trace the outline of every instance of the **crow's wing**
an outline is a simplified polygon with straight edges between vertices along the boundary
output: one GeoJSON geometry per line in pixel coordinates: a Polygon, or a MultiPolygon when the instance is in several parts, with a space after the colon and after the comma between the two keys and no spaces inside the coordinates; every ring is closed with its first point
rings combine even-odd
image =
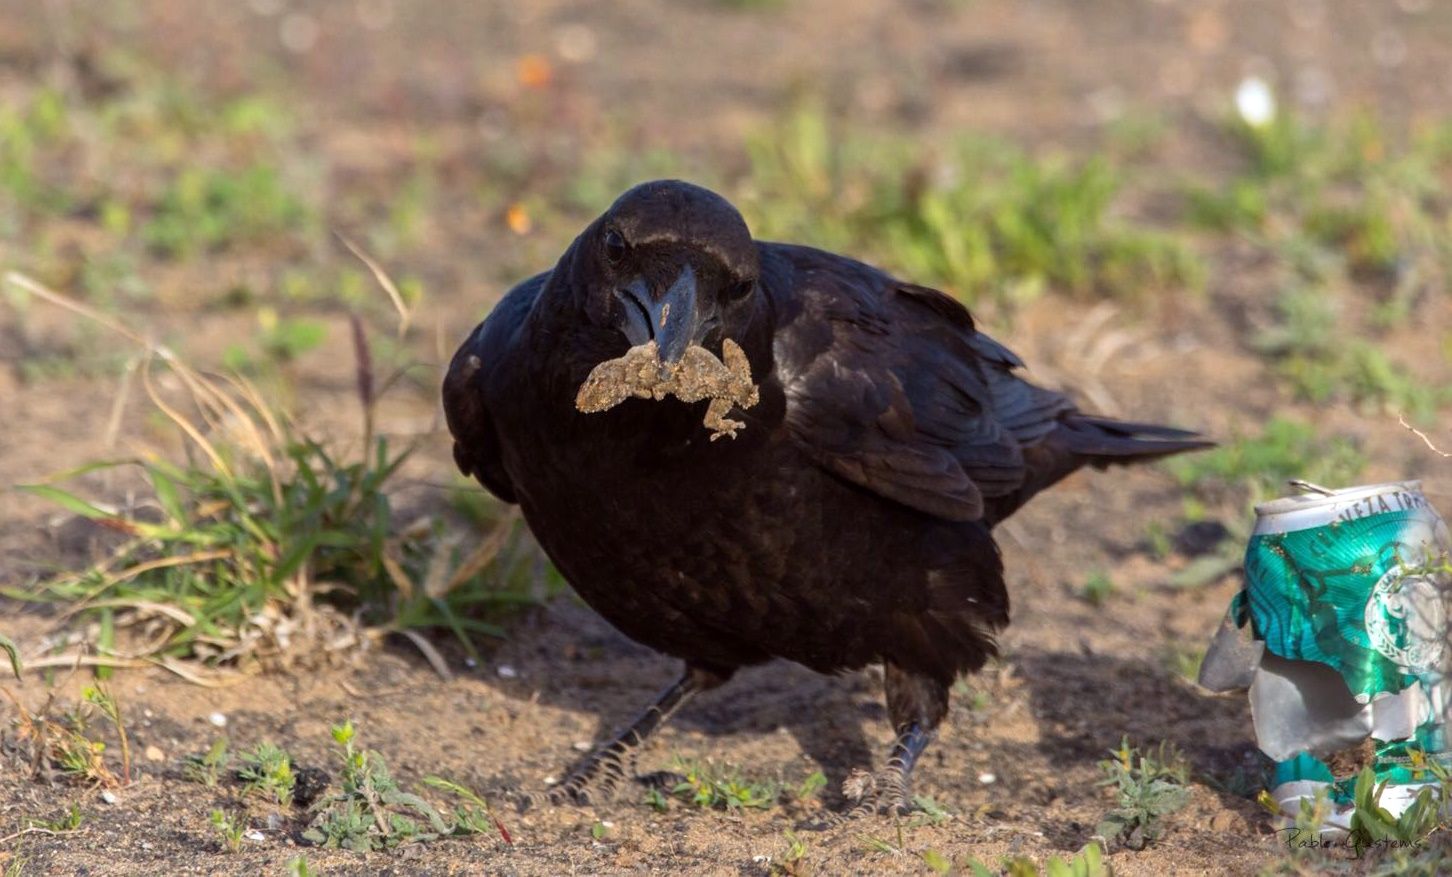
{"type": "Polygon", "coordinates": [[[792,437],[818,464],[841,477],[904,505],[951,521],[983,519],[987,499],[1013,493],[1026,481],[1025,449],[1056,430],[1058,417],[1074,409],[1064,396],[1033,386],[1012,373],[1022,363],[1008,350],[975,330],[970,314],[958,302],[934,290],[897,281],[864,265],[803,248],[790,248],[795,269],[789,289],[775,294],[792,299],[777,310],[789,315],[779,326],[773,350],[787,402],[786,422],[792,437]]]}
{"type": "Polygon", "coordinates": [[[501,367],[510,355],[520,328],[549,276],[547,271],[517,285],[501,300],[456,352],[445,379],[442,392],[447,424],[454,439],[453,456],[463,474],[475,477],[496,496],[507,502],[518,502],[515,488],[504,467],[499,440],[489,408],[490,390],[501,381],[501,367]]]}

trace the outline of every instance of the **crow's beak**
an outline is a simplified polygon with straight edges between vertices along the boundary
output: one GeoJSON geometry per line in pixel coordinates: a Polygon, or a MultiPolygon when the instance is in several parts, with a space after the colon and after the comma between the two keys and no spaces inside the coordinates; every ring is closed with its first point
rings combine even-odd
{"type": "Polygon", "coordinates": [[[615,292],[624,305],[625,317],[624,333],[633,347],[654,339],[657,343],[660,358],[663,363],[676,363],[694,340],[699,328],[696,278],[692,269],[688,264],[658,299],[651,294],[649,284],[642,278],[615,292]]]}

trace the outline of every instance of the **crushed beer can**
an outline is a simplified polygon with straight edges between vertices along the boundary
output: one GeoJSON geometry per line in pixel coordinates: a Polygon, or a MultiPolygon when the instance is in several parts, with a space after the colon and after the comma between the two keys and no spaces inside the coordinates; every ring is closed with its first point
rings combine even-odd
{"type": "Polygon", "coordinates": [[[1411,805],[1420,789],[1438,785],[1426,766],[1430,760],[1452,768],[1452,747],[1447,738],[1452,658],[1448,620],[1452,589],[1448,528],[1414,480],[1334,490],[1292,481],[1308,492],[1260,504],[1245,560],[1245,586],[1234,598],[1201,668],[1200,684],[1214,691],[1248,689],[1257,744],[1276,763],[1270,794],[1286,817],[1295,817],[1302,801],[1327,792],[1334,807],[1323,832],[1349,828],[1355,777],[1335,777],[1324,758],[1372,739],[1376,779],[1389,783],[1380,804],[1397,815],[1411,805]]]}

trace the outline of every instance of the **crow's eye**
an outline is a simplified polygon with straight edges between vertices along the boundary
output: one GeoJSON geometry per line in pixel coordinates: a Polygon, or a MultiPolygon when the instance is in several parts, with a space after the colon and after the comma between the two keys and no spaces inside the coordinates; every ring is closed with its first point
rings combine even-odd
{"type": "Polygon", "coordinates": [[[756,280],[748,280],[735,283],[730,286],[726,289],[726,298],[731,301],[735,301],[743,299],[749,295],[754,289],[756,284],[756,280]]]}
{"type": "Polygon", "coordinates": [[[619,263],[626,256],[627,246],[624,239],[618,231],[611,229],[606,232],[604,239],[604,250],[607,260],[613,264],[619,263]]]}

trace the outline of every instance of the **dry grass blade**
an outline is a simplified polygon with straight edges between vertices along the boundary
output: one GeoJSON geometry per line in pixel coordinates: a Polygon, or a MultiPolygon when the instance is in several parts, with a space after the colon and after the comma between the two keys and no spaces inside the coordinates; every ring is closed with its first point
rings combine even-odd
{"type": "Polygon", "coordinates": [[[160,351],[156,346],[121,323],[90,307],[60,294],[46,287],[28,276],[15,271],[5,273],[6,282],[27,292],[65,309],[85,317],[131,340],[146,349],[160,351]]]}
{"type": "Polygon", "coordinates": [[[412,644],[416,646],[444,682],[452,681],[453,675],[441,653],[425,638],[416,631],[408,629],[399,629],[392,632],[400,634],[407,638],[412,644]]]}
{"type": "Polygon", "coordinates": [[[512,535],[518,516],[518,510],[512,507],[493,528],[486,539],[479,546],[457,569],[444,587],[444,592],[450,592],[482,571],[491,564],[512,535]]]}
{"type": "Polygon", "coordinates": [[[149,361],[142,365],[142,376],[143,386],[154,405],[182,429],[193,442],[206,456],[218,473],[229,479],[233,477],[232,470],[214,447],[190,420],[165,402],[156,391],[150,375],[150,365],[149,361]]]}
{"type": "Polygon", "coordinates": [[[127,401],[129,400],[132,382],[141,363],[141,357],[131,357],[126,363],[117,393],[113,401],[104,434],[103,446],[109,450],[115,447],[121,429],[122,419],[127,401]]]}
{"type": "Polygon", "coordinates": [[[83,667],[136,668],[151,666],[157,662],[147,659],[121,657],[80,653],[66,653],[27,660],[26,666],[31,669],[41,669],[55,667],[83,667]]]}
{"type": "Polygon", "coordinates": [[[382,553],[381,560],[385,570],[405,601],[411,600],[416,592],[412,579],[404,569],[393,553],[393,549],[389,548],[382,553]]]}
{"type": "Polygon", "coordinates": [[[348,237],[335,229],[334,233],[344,246],[368,268],[379,284],[385,291],[399,315],[398,337],[402,338],[406,333],[411,323],[412,315],[397,287],[382,266],[373,259],[348,237]]]}

